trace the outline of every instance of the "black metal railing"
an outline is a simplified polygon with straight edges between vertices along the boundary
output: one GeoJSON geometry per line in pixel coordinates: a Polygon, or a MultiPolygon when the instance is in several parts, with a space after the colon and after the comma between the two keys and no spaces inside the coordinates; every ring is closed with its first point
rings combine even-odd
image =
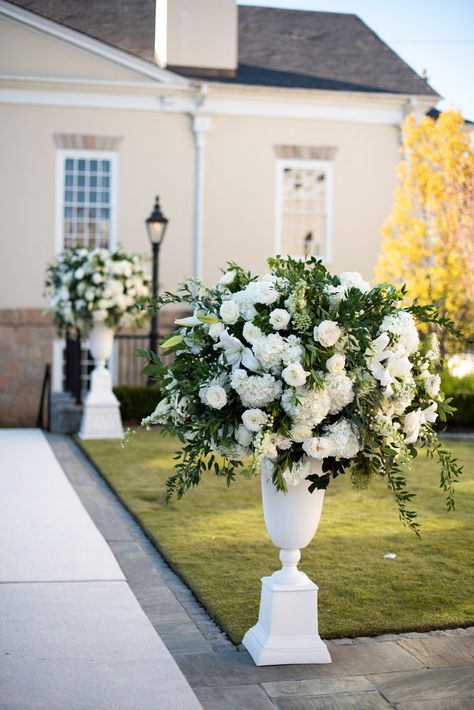
{"type": "Polygon", "coordinates": [[[51,395],[51,365],[46,363],[43,379],[39,406],[36,421],[36,427],[47,430],[49,430],[50,426],[51,395]]]}
{"type": "Polygon", "coordinates": [[[81,341],[79,333],[72,335],[68,332],[66,335],[64,355],[64,379],[63,384],[65,392],[70,392],[74,397],[77,404],[81,404],[83,387],[82,378],[83,367],[82,366],[82,352],[81,341]]]}

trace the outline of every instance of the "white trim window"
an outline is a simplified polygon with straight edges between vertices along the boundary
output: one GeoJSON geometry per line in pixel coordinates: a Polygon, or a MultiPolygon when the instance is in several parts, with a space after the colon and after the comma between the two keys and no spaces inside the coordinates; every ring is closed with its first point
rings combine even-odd
{"type": "Polygon", "coordinates": [[[277,160],[276,239],[276,254],[298,258],[314,256],[328,263],[331,257],[331,222],[332,184],[332,161],[294,159],[294,160],[277,160]]]}
{"type": "Polygon", "coordinates": [[[116,226],[117,154],[112,152],[80,150],[58,150],[56,168],[56,234],[55,243],[56,251],[78,247],[92,248],[101,247],[113,249],[117,243],[116,226]]]}

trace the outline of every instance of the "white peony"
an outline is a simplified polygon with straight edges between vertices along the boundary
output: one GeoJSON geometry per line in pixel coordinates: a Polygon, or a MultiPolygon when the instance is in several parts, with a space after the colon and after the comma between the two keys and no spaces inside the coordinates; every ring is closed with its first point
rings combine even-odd
{"type": "Polygon", "coordinates": [[[305,384],[306,380],[310,373],[304,370],[303,366],[298,362],[293,362],[288,365],[284,368],[282,372],[282,376],[286,383],[293,387],[297,387],[301,386],[305,384]]]}
{"type": "Polygon", "coordinates": [[[314,340],[319,343],[324,347],[331,347],[337,342],[343,332],[336,321],[325,320],[315,327],[313,332],[314,340]]]}
{"type": "Polygon", "coordinates": [[[291,317],[288,311],[284,309],[274,309],[270,314],[269,321],[272,326],[274,330],[285,330],[289,323],[291,317]]]}
{"type": "Polygon", "coordinates": [[[246,429],[251,432],[256,432],[260,431],[261,427],[265,425],[268,420],[268,415],[259,408],[253,408],[247,410],[243,412],[242,417],[242,421],[246,429]]]}
{"type": "Polygon", "coordinates": [[[261,329],[249,321],[244,323],[243,332],[243,336],[250,344],[254,344],[263,335],[261,329]]]}
{"type": "Polygon", "coordinates": [[[331,440],[327,437],[312,437],[305,440],[302,447],[305,452],[309,457],[320,460],[332,455],[333,447],[331,440]]]}
{"type": "Polygon", "coordinates": [[[224,301],[220,308],[219,313],[223,321],[227,324],[235,324],[240,316],[240,311],[238,305],[234,301],[230,300],[231,301],[224,301]]]}
{"type": "Polygon", "coordinates": [[[328,372],[332,374],[341,373],[344,371],[345,363],[345,356],[339,353],[336,353],[326,361],[326,368],[328,372]]]}
{"type": "Polygon", "coordinates": [[[248,428],[243,425],[239,425],[236,430],[234,436],[237,441],[241,446],[245,447],[249,447],[253,441],[253,436],[251,432],[248,428]]]}
{"type": "Polygon", "coordinates": [[[351,288],[355,288],[364,293],[370,291],[372,287],[369,283],[364,280],[362,276],[359,272],[344,272],[339,275],[339,279],[341,284],[344,288],[346,292],[351,288]]]}

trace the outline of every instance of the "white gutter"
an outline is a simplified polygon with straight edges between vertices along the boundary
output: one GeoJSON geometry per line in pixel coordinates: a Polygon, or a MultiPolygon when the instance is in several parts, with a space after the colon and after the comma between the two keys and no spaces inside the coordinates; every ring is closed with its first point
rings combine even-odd
{"type": "Polygon", "coordinates": [[[209,116],[194,114],[193,119],[192,129],[194,133],[196,150],[195,161],[195,195],[194,218],[193,259],[193,277],[200,280],[202,276],[202,255],[203,233],[204,201],[204,163],[206,139],[207,135],[211,129],[211,121],[209,116]]]}

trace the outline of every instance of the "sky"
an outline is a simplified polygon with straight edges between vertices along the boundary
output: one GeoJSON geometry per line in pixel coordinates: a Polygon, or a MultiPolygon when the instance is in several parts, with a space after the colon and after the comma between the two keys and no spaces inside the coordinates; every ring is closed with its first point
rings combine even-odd
{"type": "Polygon", "coordinates": [[[258,0],[238,0],[239,4],[256,5],[294,9],[339,12],[356,14],[414,69],[420,74],[425,70],[430,84],[444,99],[437,106],[442,109],[455,108],[460,109],[465,118],[474,121],[474,0],[258,0]]]}

